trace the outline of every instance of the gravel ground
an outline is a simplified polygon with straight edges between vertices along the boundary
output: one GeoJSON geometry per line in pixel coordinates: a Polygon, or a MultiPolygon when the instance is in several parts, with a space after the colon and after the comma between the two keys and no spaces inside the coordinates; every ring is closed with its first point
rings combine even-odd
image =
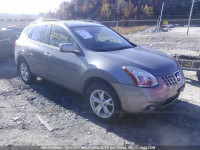
{"type": "MultiPolygon", "coordinates": [[[[89,114],[83,112],[85,108],[81,96],[53,84],[44,80],[40,79],[34,84],[30,86],[25,86],[17,73],[16,66],[13,59],[8,60],[0,63],[0,136],[0,145],[3,146],[61,146],[65,145],[84,146],[90,146],[94,145],[103,146],[127,146],[131,145],[136,146],[200,146],[200,91],[200,82],[197,80],[195,72],[185,72],[186,82],[186,86],[185,91],[181,94],[179,99],[171,106],[160,113],[130,115],[126,115],[116,124],[112,125],[100,123],[92,118],[89,114]],[[55,130],[51,132],[43,125],[39,121],[36,116],[38,114],[55,130]]],[[[184,52],[189,48],[194,51],[189,52],[196,54],[200,47],[196,37],[190,36],[186,39],[181,36],[176,36],[170,32],[168,33],[160,33],[159,39],[157,41],[157,47],[162,50],[168,53],[176,51],[184,52]],[[170,38],[174,36],[176,41],[170,38]]],[[[139,44],[153,47],[156,45],[150,43],[155,40],[155,33],[151,33],[146,30],[146,31],[129,36],[129,38],[139,44]]]]}
{"type": "Polygon", "coordinates": [[[165,32],[153,33],[151,31],[156,28],[155,27],[149,28],[147,30],[130,35],[127,36],[131,41],[139,45],[147,46],[150,47],[163,51],[168,54],[176,54],[174,53],[183,54],[196,55],[200,55],[200,41],[199,43],[200,37],[200,27],[192,27],[191,26],[189,35],[186,35],[187,31],[187,28],[185,27],[178,27],[172,28],[169,32],[165,32]]]}

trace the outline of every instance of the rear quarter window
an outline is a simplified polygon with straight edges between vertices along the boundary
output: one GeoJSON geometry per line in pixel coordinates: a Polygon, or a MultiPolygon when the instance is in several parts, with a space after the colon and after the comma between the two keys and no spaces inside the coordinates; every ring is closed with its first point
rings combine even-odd
{"type": "Polygon", "coordinates": [[[23,33],[23,37],[24,36],[29,38],[33,30],[33,27],[28,27],[28,29],[27,27],[23,33]]]}
{"type": "Polygon", "coordinates": [[[43,26],[36,26],[33,31],[32,34],[31,39],[42,43],[45,43],[46,39],[46,35],[48,27],[49,26],[45,25],[43,26]]]}

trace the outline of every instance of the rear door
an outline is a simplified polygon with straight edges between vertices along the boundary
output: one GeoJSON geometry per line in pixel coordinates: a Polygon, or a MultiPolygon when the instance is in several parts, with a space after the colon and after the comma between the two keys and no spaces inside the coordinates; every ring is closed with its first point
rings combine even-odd
{"type": "Polygon", "coordinates": [[[73,53],[61,52],[59,50],[59,44],[66,43],[73,43],[75,47],[76,50],[80,50],[76,43],[65,29],[59,26],[54,26],[54,24],[51,28],[49,35],[48,46],[45,46],[45,51],[46,57],[45,55],[46,71],[50,79],[53,81],[58,83],[73,90],[79,90],[80,86],[80,66],[82,57],[73,53]]]}
{"type": "Polygon", "coordinates": [[[36,26],[33,31],[30,38],[31,38],[31,40],[27,46],[25,47],[30,56],[30,64],[32,72],[40,76],[45,77],[46,74],[45,73],[44,68],[45,70],[44,60],[45,52],[44,54],[44,49],[46,41],[48,26],[49,25],[44,25],[40,26],[36,26]]]}

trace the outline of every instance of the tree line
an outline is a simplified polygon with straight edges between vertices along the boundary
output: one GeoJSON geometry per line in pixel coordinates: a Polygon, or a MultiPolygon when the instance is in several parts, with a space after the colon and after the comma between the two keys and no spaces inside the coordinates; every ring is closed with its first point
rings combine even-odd
{"type": "MultiPolygon", "coordinates": [[[[109,20],[127,20],[132,19],[130,20],[153,19],[157,19],[160,14],[163,1],[165,4],[163,14],[163,19],[186,19],[189,17],[190,7],[191,9],[192,0],[72,0],[70,1],[63,1],[60,6],[56,11],[47,13],[46,16],[52,18],[57,18],[65,20],[72,19],[72,20],[77,19],[88,19],[104,21],[109,20]]],[[[195,4],[193,14],[193,18],[200,18],[200,2],[195,4]]]]}

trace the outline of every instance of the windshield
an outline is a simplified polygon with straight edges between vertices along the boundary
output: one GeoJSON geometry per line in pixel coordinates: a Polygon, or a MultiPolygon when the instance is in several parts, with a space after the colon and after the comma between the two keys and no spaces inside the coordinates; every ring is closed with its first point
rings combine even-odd
{"type": "Polygon", "coordinates": [[[120,50],[134,47],[134,46],[119,35],[110,29],[106,27],[96,27],[98,26],[93,27],[89,26],[91,27],[73,27],[72,29],[74,32],[76,36],[83,45],[87,48],[94,51],[109,51],[120,50]]]}

